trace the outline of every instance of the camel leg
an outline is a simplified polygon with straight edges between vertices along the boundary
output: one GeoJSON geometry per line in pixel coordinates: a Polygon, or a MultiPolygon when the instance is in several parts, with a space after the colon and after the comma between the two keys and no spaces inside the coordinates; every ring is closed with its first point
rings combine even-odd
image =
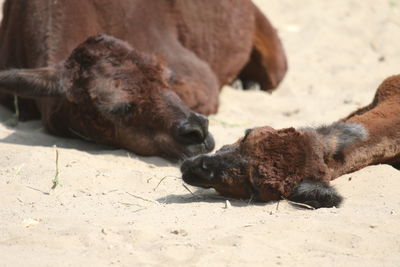
{"type": "Polygon", "coordinates": [[[398,170],[400,170],[400,163],[394,163],[389,165],[393,166],[392,167],[398,170]]]}
{"type": "Polygon", "coordinates": [[[249,60],[239,75],[239,79],[242,80],[245,90],[250,84],[259,83],[261,90],[267,91],[276,88],[284,77],[287,70],[287,62],[285,53],[282,45],[276,31],[268,20],[258,8],[254,4],[255,20],[255,30],[253,38],[253,48],[249,60]]]}

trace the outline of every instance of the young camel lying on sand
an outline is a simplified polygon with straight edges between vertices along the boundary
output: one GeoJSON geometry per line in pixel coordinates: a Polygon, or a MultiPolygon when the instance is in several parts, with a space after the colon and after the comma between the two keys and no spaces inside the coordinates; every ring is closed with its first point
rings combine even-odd
{"type": "Polygon", "coordinates": [[[259,83],[262,90],[270,90],[276,88],[285,75],[287,67],[285,53],[276,31],[261,11],[249,0],[207,0],[203,1],[173,0],[67,0],[63,1],[35,0],[7,0],[4,4],[2,21],[0,27],[0,104],[12,109],[18,108],[19,118],[23,120],[41,118],[43,125],[49,133],[60,136],[81,138],[89,141],[127,149],[142,156],[160,156],[173,161],[212,151],[214,147],[214,140],[208,129],[208,120],[204,115],[216,114],[219,104],[219,93],[223,86],[239,78],[246,84],[259,83]]]}
{"type": "Polygon", "coordinates": [[[276,130],[270,127],[263,127],[247,130],[244,137],[233,144],[224,146],[213,155],[203,155],[191,158],[185,161],[181,167],[183,180],[190,185],[206,188],[213,188],[222,195],[242,199],[251,198],[263,201],[279,200],[283,197],[296,202],[307,204],[315,208],[338,206],[343,198],[329,185],[330,181],[344,174],[356,171],[367,166],[377,164],[390,164],[397,168],[400,162],[400,74],[388,78],[380,85],[371,104],[352,113],[347,117],[330,125],[317,128],[303,128],[297,129],[291,128],[276,130]]]}

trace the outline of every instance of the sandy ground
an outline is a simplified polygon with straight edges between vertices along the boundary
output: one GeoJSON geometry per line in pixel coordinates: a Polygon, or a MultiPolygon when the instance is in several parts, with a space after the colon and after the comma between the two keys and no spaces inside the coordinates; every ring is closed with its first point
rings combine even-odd
{"type": "MultiPolygon", "coordinates": [[[[337,209],[299,210],[282,201],[266,204],[257,204],[230,200],[231,206],[226,207],[226,201],[213,192],[190,189],[203,198],[193,196],[182,186],[178,166],[157,158],[138,157],[124,150],[111,150],[81,141],[58,138],[45,133],[39,122],[20,123],[15,129],[0,123],[0,266],[7,266],[201,266],[400,266],[400,173],[388,165],[373,166],[337,179],[333,183],[345,198],[343,206],[337,209]],[[52,180],[55,174],[55,150],[52,145],[58,145],[60,186],[51,192],[52,180]]],[[[379,83],[386,77],[400,71],[400,0],[338,0],[332,1],[310,0],[256,0],[258,4],[278,28],[288,54],[290,69],[286,79],[279,89],[271,95],[255,91],[246,92],[225,88],[221,96],[220,112],[211,118],[211,130],[216,137],[217,147],[235,141],[246,128],[261,125],[270,125],[276,127],[316,125],[333,121],[370,102],[379,83]]],[[[7,111],[0,108],[0,119],[3,123],[12,115],[7,111]]]]}

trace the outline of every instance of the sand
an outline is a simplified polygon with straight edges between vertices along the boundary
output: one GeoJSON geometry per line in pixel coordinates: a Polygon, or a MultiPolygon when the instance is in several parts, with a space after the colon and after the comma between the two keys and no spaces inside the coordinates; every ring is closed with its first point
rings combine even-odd
{"type": "MultiPolygon", "coordinates": [[[[123,150],[115,150],[77,140],[65,139],[47,135],[38,120],[19,124],[15,129],[0,123],[0,266],[291,266],[400,266],[400,172],[387,165],[372,166],[337,179],[332,183],[345,198],[343,206],[339,208],[312,210],[297,209],[284,201],[263,204],[224,199],[212,191],[190,188],[194,196],[183,187],[178,166],[156,157],[140,157],[123,150]],[[56,169],[54,144],[59,154],[59,185],[51,191],[56,169]]],[[[210,127],[216,138],[217,148],[240,137],[246,128],[267,125],[278,128],[290,126],[310,126],[331,122],[370,102],[379,83],[386,77],[400,72],[400,1],[372,0],[340,0],[332,1],[310,0],[256,0],[258,4],[278,29],[288,55],[290,68],[284,83],[272,94],[256,91],[241,91],[227,87],[222,91],[220,113],[210,118],[210,127]]],[[[0,122],[6,121],[13,114],[0,107],[0,122]]]]}

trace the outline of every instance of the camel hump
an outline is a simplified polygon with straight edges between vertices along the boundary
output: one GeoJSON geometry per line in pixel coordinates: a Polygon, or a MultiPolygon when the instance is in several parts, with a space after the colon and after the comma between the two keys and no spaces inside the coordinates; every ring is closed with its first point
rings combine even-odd
{"type": "Polygon", "coordinates": [[[398,101],[400,97],[400,74],[398,75],[394,75],[387,78],[382,82],[378,89],[376,94],[376,98],[378,102],[383,101],[394,101],[398,102],[398,101]]]}

